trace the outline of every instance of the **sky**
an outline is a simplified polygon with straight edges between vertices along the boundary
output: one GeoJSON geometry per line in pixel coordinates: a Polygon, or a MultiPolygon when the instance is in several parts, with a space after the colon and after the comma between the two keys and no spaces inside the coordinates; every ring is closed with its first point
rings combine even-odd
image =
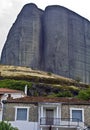
{"type": "Polygon", "coordinates": [[[44,10],[46,6],[51,5],[58,5],[63,6],[75,12],[84,17],[90,21],[90,0],[0,0],[0,54],[1,56],[1,52],[7,38],[8,33],[12,25],[15,21],[17,17],[17,16],[21,10],[24,5],[28,3],[34,3],[40,8],[44,10]]]}

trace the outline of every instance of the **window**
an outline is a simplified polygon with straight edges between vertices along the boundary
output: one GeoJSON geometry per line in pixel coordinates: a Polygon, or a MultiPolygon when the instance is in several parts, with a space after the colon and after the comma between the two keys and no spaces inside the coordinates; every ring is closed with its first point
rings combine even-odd
{"type": "Polygon", "coordinates": [[[70,112],[71,114],[70,113],[71,117],[71,118],[73,122],[78,121],[83,122],[84,120],[84,110],[79,108],[71,108],[70,112]]]}
{"type": "Polygon", "coordinates": [[[28,119],[28,108],[16,108],[16,120],[20,121],[19,120],[27,121],[28,119]]]}

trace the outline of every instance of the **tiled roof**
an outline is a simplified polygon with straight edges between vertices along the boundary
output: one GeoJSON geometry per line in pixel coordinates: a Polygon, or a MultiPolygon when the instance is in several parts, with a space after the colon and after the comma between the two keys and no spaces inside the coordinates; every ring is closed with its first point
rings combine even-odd
{"type": "Polygon", "coordinates": [[[24,93],[21,91],[12,89],[4,88],[0,88],[0,94],[9,93],[24,93]]]}
{"type": "Polygon", "coordinates": [[[27,96],[25,97],[14,99],[9,99],[3,103],[42,103],[46,102],[53,103],[57,103],[70,104],[90,104],[90,101],[81,100],[76,98],[66,98],[58,97],[60,98],[55,98],[41,97],[40,96],[36,97],[31,97],[33,96],[29,97],[31,96],[27,96]]]}

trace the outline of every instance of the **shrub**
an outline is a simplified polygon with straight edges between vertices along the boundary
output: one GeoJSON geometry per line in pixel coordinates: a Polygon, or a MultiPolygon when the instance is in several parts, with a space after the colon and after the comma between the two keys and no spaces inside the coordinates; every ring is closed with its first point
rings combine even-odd
{"type": "Polygon", "coordinates": [[[75,81],[79,83],[81,80],[81,79],[78,75],[75,80],[75,81]]]}
{"type": "Polygon", "coordinates": [[[74,95],[69,91],[62,91],[64,92],[59,92],[57,95],[57,97],[72,97],[74,95]]]}
{"type": "Polygon", "coordinates": [[[0,80],[0,89],[1,87],[6,88],[15,89],[20,90],[24,90],[25,85],[27,84],[28,88],[31,88],[32,84],[32,83],[27,81],[21,80],[16,80],[10,79],[6,79],[4,80],[0,80]]]}
{"type": "Polygon", "coordinates": [[[78,97],[79,99],[88,100],[90,99],[90,88],[89,88],[85,90],[81,90],[78,95],[78,97]]]}
{"type": "Polygon", "coordinates": [[[18,128],[14,127],[12,127],[10,123],[2,121],[0,123],[0,130],[18,130],[18,128]]]}
{"type": "Polygon", "coordinates": [[[50,72],[48,72],[47,75],[51,76],[53,74],[50,72]]]}
{"type": "Polygon", "coordinates": [[[69,91],[64,91],[57,93],[58,94],[53,93],[47,97],[73,97],[73,94],[69,91]]]}

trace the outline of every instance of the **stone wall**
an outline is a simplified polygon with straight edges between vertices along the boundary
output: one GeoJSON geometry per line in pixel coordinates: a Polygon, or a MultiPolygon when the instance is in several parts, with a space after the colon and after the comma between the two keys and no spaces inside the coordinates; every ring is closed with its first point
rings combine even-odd
{"type": "Polygon", "coordinates": [[[7,103],[9,104],[4,104],[3,115],[3,120],[10,121],[15,121],[15,108],[18,107],[29,107],[29,121],[32,122],[37,122],[38,120],[38,109],[36,105],[32,104],[13,104],[15,103],[11,104],[13,103],[7,103]]]}
{"type": "Polygon", "coordinates": [[[15,107],[11,104],[4,104],[3,111],[3,118],[1,119],[8,121],[15,121],[15,107]]]}
{"type": "Polygon", "coordinates": [[[84,122],[89,125],[90,123],[90,105],[73,105],[67,104],[69,105],[62,105],[61,110],[61,117],[64,118],[70,118],[70,108],[79,108],[84,109],[84,122]]]}
{"type": "MultiPolygon", "coordinates": [[[[14,104],[10,103],[7,103],[9,104],[4,104],[3,115],[3,120],[10,121],[15,121],[15,107],[29,107],[29,121],[32,122],[38,122],[38,115],[39,117],[38,112],[38,106],[34,104],[21,104],[21,103],[17,105],[18,104],[12,103],[14,104]]],[[[62,104],[61,107],[61,118],[70,118],[70,108],[83,108],[84,110],[84,122],[89,125],[90,123],[90,105],[74,105],[66,104],[68,105],[62,104]]]]}

